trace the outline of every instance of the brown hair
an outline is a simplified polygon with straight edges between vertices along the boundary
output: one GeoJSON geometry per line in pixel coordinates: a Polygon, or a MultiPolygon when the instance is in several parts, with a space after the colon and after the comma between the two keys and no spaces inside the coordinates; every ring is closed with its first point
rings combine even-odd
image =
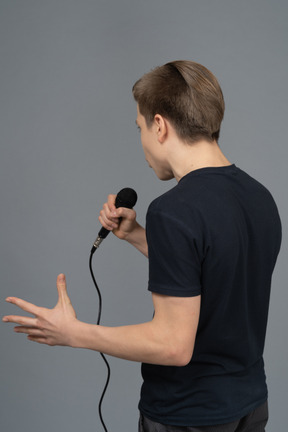
{"type": "Polygon", "coordinates": [[[207,69],[203,66],[195,62],[194,61],[174,61],[158,67],[147,73],[134,84],[133,89],[133,96],[138,104],[140,113],[144,116],[148,127],[151,126],[155,115],[159,114],[166,118],[170,121],[179,137],[184,140],[190,142],[194,142],[204,138],[210,141],[218,140],[225,107],[223,95],[219,84],[215,76],[207,69]]]}

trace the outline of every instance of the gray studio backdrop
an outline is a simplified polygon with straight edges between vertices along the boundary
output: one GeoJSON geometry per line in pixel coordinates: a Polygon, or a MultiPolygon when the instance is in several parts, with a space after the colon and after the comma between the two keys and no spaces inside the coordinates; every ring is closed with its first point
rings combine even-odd
{"type": "MultiPolygon", "coordinates": [[[[285,432],[288,396],[287,351],[287,124],[287,30],[288,4],[286,0],[210,0],[145,0],[0,0],[1,136],[1,316],[17,310],[3,301],[9,295],[19,296],[38,305],[53,307],[57,301],[56,277],[61,271],[67,275],[69,293],[80,320],[93,323],[96,319],[97,296],[89,274],[88,263],[90,249],[99,229],[98,214],[108,194],[127,186],[134,187],[140,197],[136,207],[140,222],[145,223],[145,212],[151,200],[172,186],[175,182],[161,183],[146,164],[135,124],[136,112],[130,89],[137,78],[154,67],[174,59],[192,59],[209,67],[220,80],[226,101],[226,112],[220,143],[228,158],[267,186],[275,197],[282,217],[284,235],[282,249],[274,275],[265,357],[270,393],[270,420],[268,432],[285,432]]],[[[102,430],[97,414],[98,401],[105,381],[106,368],[97,352],[60,347],[48,347],[27,341],[25,336],[13,333],[13,325],[1,324],[1,369],[0,430],[39,432],[50,432],[54,430],[91,432],[102,430]]],[[[103,324],[112,326],[141,322],[152,318],[152,306],[147,287],[147,263],[145,258],[111,234],[96,253],[94,261],[95,274],[103,295],[103,324]]],[[[137,430],[137,406],[141,381],[139,364],[111,359],[112,378],[103,405],[103,414],[110,432],[132,432],[137,430]]]]}

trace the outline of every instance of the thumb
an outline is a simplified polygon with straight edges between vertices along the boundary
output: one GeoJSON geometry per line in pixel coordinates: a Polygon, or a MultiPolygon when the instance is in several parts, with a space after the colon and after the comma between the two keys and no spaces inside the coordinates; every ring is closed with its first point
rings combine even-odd
{"type": "Polygon", "coordinates": [[[57,278],[57,282],[58,298],[58,304],[61,303],[70,303],[70,300],[67,293],[66,283],[66,279],[64,274],[59,274],[57,278]]]}
{"type": "Polygon", "coordinates": [[[130,220],[131,220],[135,219],[136,215],[136,213],[134,209],[133,209],[122,207],[119,208],[114,211],[116,217],[120,218],[124,218],[130,220]]]}

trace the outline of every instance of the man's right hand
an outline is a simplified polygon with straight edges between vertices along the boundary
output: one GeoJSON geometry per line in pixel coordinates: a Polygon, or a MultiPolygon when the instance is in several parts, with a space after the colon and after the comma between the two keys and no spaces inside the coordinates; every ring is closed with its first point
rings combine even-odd
{"type": "Polygon", "coordinates": [[[110,194],[107,199],[107,202],[103,205],[103,209],[100,211],[99,220],[103,227],[112,232],[120,239],[126,239],[129,234],[136,228],[136,214],[135,210],[122,207],[118,208],[115,207],[115,203],[116,195],[110,194]]]}
{"type": "Polygon", "coordinates": [[[116,194],[109,194],[107,200],[100,212],[99,216],[99,220],[103,227],[112,232],[116,236],[120,239],[126,240],[138,249],[142,253],[147,257],[148,255],[148,250],[146,238],[146,234],[144,229],[136,220],[136,213],[134,209],[131,209],[122,207],[116,208],[115,205],[116,194]]]}

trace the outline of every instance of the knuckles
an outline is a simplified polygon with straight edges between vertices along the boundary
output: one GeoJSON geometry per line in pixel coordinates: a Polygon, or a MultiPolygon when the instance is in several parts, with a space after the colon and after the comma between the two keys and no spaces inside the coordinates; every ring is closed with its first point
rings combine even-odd
{"type": "Polygon", "coordinates": [[[43,331],[44,329],[43,324],[42,324],[40,319],[38,318],[36,318],[35,321],[35,325],[39,330],[43,331]]]}

